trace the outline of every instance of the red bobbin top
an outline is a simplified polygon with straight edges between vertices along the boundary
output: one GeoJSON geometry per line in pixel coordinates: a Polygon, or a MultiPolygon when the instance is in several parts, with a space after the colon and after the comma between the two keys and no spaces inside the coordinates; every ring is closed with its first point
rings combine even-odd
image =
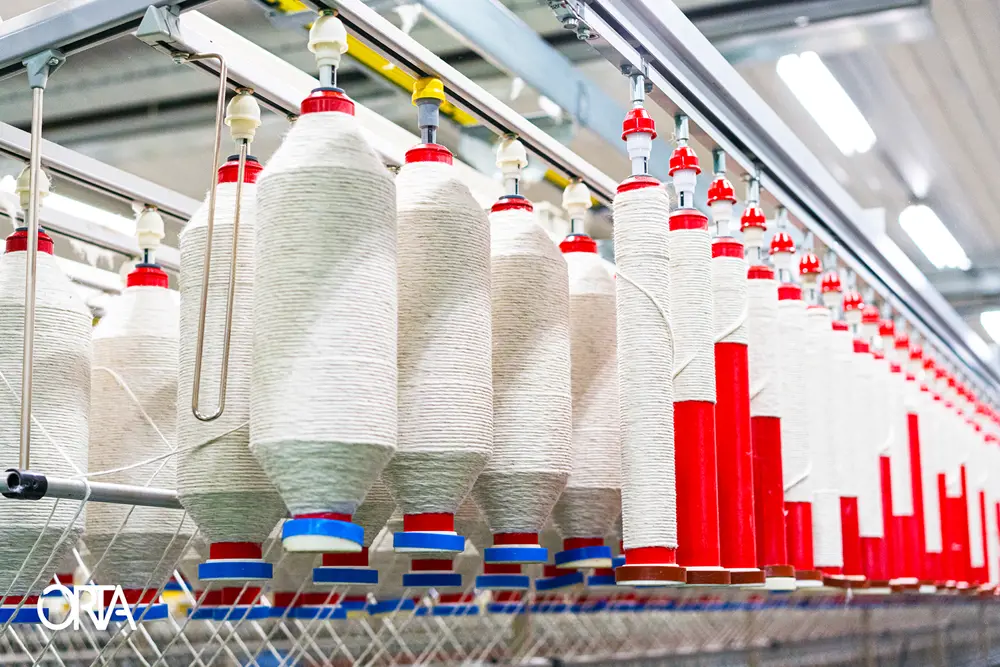
{"type": "Polygon", "coordinates": [[[766,229],[766,218],[761,207],[754,205],[746,207],[741,215],[740,224],[741,231],[745,231],[749,228],[753,228],[766,229]]]}
{"type": "Polygon", "coordinates": [[[779,301],[784,300],[801,300],[802,296],[801,288],[798,285],[785,283],[779,286],[778,291],[778,295],[779,301]]]}
{"type": "Polygon", "coordinates": [[[832,331],[848,331],[848,324],[844,321],[839,320],[835,320],[831,323],[832,325],[832,331]]]}
{"type": "Polygon", "coordinates": [[[921,346],[917,345],[912,345],[909,350],[909,358],[912,360],[918,360],[922,359],[923,355],[923,351],[921,346]]]}
{"type": "Polygon", "coordinates": [[[821,273],[821,266],[818,257],[809,251],[801,256],[799,263],[799,271],[800,275],[817,275],[821,273]]]}
{"type": "Polygon", "coordinates": [[[770,254],[772,255],[781,253],[792,254],[795,252],[795,244],[793,239],[787,232],[779,231],[772,238],[770,244],[770,254]]]}
{"type": "Polygon", "coordinates": [[[655,125],[654,121],[649,115],[645,108],[633,108],[628,111],[623,122],[621,139],[625,140],[628,135],[636,133],[646,133],[651,135],[651,139],[656,139],[655,125]]]}
{"type": "Polygon", "coordinates": [[[895,331],[894,322],[890,319],[883,319],[879,324],[879,334],[881,337],[894,336],[895,331]]]}
{"type": "Polygon", "coordinates": [[[533,212],[533,207],[530,201],[523,197],[518,195],[503,195],[491,208],[491,213],[510,210],[523,210],[529,212],[533,212]]]}
{"type": "Polygon", "coordinates": [[[770,267],[762,265],[749,266],[748,273],[748,279],[774,279],[774,272],[770,267]]]}
{"type": "Polygon", "coordinates": [[[597,244],[589,235],[583,234],[570,234],[559,244],[559,248],[564,254],[576,252],[597,253],[597,244]]]}
{"type": "Polygon", "coordinates": [[[821,290],[823,293],[840,292],[842,288],[839,273],[835,271],[829,271],[821,278],[821,290]]]}
{"type": "Polygon", "coordinates": [[[707,216],[696,209],[685,209],[676,210],[670,214],[669,221],[669,231],[688,230],[707,230],[709,225],[707,216]]]}
{"type": "Polygon", "coordinates": [[[886,357],[885,356],[882,350],[880,350],[876,349],[872,351],[873,357],[878,360],[882,360],[886,357]]]}
{"type": "MultiPolygon", "coordinates": [[[[5,252],[12,252],[27,251],[28,247],[28,233],[26,228],[19,228],[6,239],[6,245],[5,252]]],[[[54,244],[52,240],[43,229],[39,228],[37,248],[39,252],[43,252],[52,255],[54,254],[54,244]]]]}
{"type": "Polygon", "coordinates": [[[864,309],[864,303],[861,295],[859,292],[851,290],[851,291],[846,292],[843,298],[843,310],[846,312],[859,311],[864,309]]]}
{"type": "Polygon", "coordinates": [[[321,112],[336,112],[343,113],[353,116],[355,112],[355,104],[340,88],[316,88],[300,103],[300,115],[321,112]]]}
{"type": "Polygon", "coordinates": [[[661,186],[660,181],[654,177],[646,175],[634,175],[625,179],[617,188],[617,193],[623,193],[628,191],[651,187],[657,187],[661,186]]]}
{"type": "Polygon", "coordinates": [[[693,170],[697,175],[701,173],[699,161],[696,154],[690,146],[686,145],[682,145],[676,147],[671,156],[669,163],[669,173],[672,177],[676,171],[687,170],[693,170]]]}
{"type": "Polygon", "coordinates": [[[405,154],[405,164],[424,162],[435,162],[449,164],[453,164],[453,156],[449,149],[442,145],[438,144],[419,144],[409,149],[405,154]]]}
{"type": "Polygon", "coordinates": [[[707,202],[710,204],[722,201],[728,201],[735,204],[737,201],[734,189],[729,180],[722,175],[720,175],[710,184],[707,195],[707,202]]]}
{"type": "MultiPolygon", "coordinates": [[[[232,155],[227,158],[227,162],[218,168],[218,183],[236,183],[239,175],[239,155],[232,155]]],[[[244,166],[243,183],[256,183],[257,178],[263,167],[255,157],[247,155],[244,166]]]]}
{"type": "Polygon", "coordinates": [[[853,343],[855,353],[870,353],[870,348],[868,343],[860,339],[855,339],[853,343]]]}
{"type": "Polygon", "coordinates": [[[910,342],[907,334],[903,333],[896,336],[894,344],[895,349],[899,349],[908,350],[910,342]]]}
{"type": "Polygon", "coordinates": [[[127,287],[134,287],[143,286],[168,288],[168,277],[161,267],[155,264],[138,264],[133,271],[128,274],[127,279],[127,287]]]}
{"type": "Polygon", "coordinates": [[[862,310],[862,324],[877,325],[880,323],[880,314],[876,306],[869,305],[862,310]]]}
{"type": "Polygon", "coordinates": [[[721,237],[714,240],[712,244],[712,257],[729,257],[743,259],[744,255],[744,251],[743,244],[734,238],[728,237],[721,237]]]}
{"type": "MultiPolygon", "coordinates": [[[[923,362],[923,366],[925,370],[933,372],[937,369],[934,360],[930,357],[926,357],[923,362]]],[[[935,371],[936,378],[937,376],[935,371]]]]}

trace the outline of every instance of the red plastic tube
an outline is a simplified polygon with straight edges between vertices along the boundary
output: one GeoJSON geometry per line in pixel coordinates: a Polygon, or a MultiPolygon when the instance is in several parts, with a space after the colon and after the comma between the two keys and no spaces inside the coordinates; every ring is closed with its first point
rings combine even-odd
{"type": "Polygon", "coordinates": [[[888,584],[890,578],[888,564],[888,555],[884,538],[866,537],[860,537],[863,566],[863,574],[869,582],[878,582],[882,585],[888,584]]]}
{"type": "Polygon", "coordinates": [[[858,499],[854,497],[840,497],[842,532],[843,563],[843,573],[848,576],[863,576],[863,563],[859,522],[858,499]]]}
{"type": "Polygon", "coordinates": [[[931,568],[931,559],[926,558],[926,541],[924,531],[924,512],[922,470],[920,450],[919,423],[918,416],[913,413],[908,413],[907,418],[910,461],[911,484],[914,512],[913,516],[916,524],[917,549],[922,563],[920,578],[928,582],[934,582],[936,575],[932,577],[931,568]]]}
{"type": "Polygon", "coordinates": [[[724,568],[756,568],[757,564],[753,477],[754,467],[750,415],[748,347],[742,343],[723,342],[715,344],[716,374],[716,441],[721,563],[724,568]]]}
{"type": "Polygon", "coordinates": [[[962,561],[963,575],[960,581],[970,582],[974,579],[971,556],[971,531],[976,528],[969,524],[969,498],[966,467],[963,463],[960,467],[961,491],[961,507],[956,509],[956,526],[959,532],[962,550],[962,561]]]}
{"type": "MultiPolygon", "coordinates": [[[[787,554],[796,571],[815,571],[811,502],[785,502],[786,514],[787,554]]],[[[998,521],[1000,521],[1000,509],[998,509],[998,521]]]]}
{"type": "Polygon", "coordinates": [[[763,568],[789,564],[786,536],[782,462],[781,457],[781,440],[780,417],[754,416],[751,420],[753,458],[754,500],[756,543],[758,566],[763,568]]]}
{"type": "Polygon", "coordinates": [[[880,456],[879,460],[880,470],[880,490],[882,506],[883,536],[887,562],[886,566],[890,569],[890,576],[897,576],[889,565],[895,562],[896,543],[891,490],[891,462],[889,456],[880,456]]]}
{"type": "Polygon", "coordinates": [[[700,401],[684,401],[674,403],[676,493],[677,501],[678,564],[683,567],[721,567],[719,524],[715,430],[715,403],[700,401]]]}
{"type": "Polygon", "coordinates": [[[979,570],[976,583],[983,584],[988,583],[989,575],[988,565],[990,557],[990,551],[987,526],[987,505],[984,491],[979,491],[978,495],[978,499],[980,510],[980,524],[979,528],[982,536],[982,559],[983,565],[979,570]]]}

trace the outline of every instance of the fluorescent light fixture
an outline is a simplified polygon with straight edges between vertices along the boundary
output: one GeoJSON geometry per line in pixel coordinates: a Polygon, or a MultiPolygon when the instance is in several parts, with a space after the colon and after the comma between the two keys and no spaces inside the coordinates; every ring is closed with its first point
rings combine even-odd
{"type": "Polygon", "coordinates": [[[899,215],[899,224],[926,257],[937,269],[956,268],[964,271],[970,268],[971,262],[962,247],[931,208],[923,204],[907,206],[899,215]]]}
{"type": "MultiPolygon", "coordinates": [[[[135,236],[135,220],[118,215],[88,204],[55,193],[51,193],[42,200],[42,206],[90,222],[95,223],[129,236],[135,236]]],[[[15,193],[16,179],[11,175],[6,175],[0,181],[0,192],[5,192],[11,194],[15,193]]]]}
{"type": "Polygon", "coordinates": [[[1000,343],[1000,310],[983,311],[980,315],[980,322],[987,333],[995,342],[1000,343]]]}
{"type": "Polygon", "coordinates": [[[815,52],[806,52],[801,54],[788,54],[778,60],[776,70],[779,76],[844,155],[866,152],[875,144],[876,136],[865,118],[846,92],[815,52]]]}

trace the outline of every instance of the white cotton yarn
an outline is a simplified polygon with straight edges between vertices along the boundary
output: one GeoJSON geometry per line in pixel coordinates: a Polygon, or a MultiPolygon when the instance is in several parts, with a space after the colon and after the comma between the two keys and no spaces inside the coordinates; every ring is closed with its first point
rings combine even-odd
{"type": "MultiPolygon", "coordinates": [[[[201,422],[192,414],[191,403],[204,260],[207,244],[207,199],[180,233],[180,337],[177,406],[177,489],[181,502],[209,542],[262,542],[287,511],[279,495],[249,452],[250,367],[253,336],[254,240],[256,231],[255,184],[247,181],[242,188],[235,297],[225,412],[213,422],[201,422]]],[[[236,196],[236,182],[220,182],[217,187],[217,195],[200,396],[203,411],[215,410],[219,388],[236,196]]],[[[248,162],[248,170],[259,165],[248,162]]]]}
{"type": "Polygon", "coordinates": [[[982,448],[982,435],[974,429],[971,423],[966,422],[965,427],[966,437],[968,438],[967,477],[968,494],[967,499],[967,513],[970,530],[970,557],[971,567],[980,568],[986,564],[983,555],[982,517],[979,494],[984,490],[988,478],[987,465],[982,448]]]}
{"type": "Polygon", "coordinates": [[[715,323],[712,293],[712,278],[711,235],[706,229],[674,229],[669,232],[670,254],[669,274],[671,297],[671,323],[674,339],[674,402],[694,401],[715,403],[716,397],[714,343],[715,323]]]}
{"type": "Polygon", "coordinates": [[[513,208],[491,212],[494,438],[494,453],[472,490],[493,534],[540,532],[564,488],[572,467],[572,411],[568,277],[565,260],[541,227],[537,225],[530,208],[513,208]]]}
{"type": "MultiPolygon", "coordinates": [[[[55,477],[74,477],[86,472],[91,381],[91,314],[50,253],[42,251],[40,238],[37,266],[31,445],[31,470],[55,477]]],[[[64,555],[77,543],[85,527],[84,515],[78,501],[58,501],[47,498],[34,501],[3,500],[0,505],[0,593],[20,596],[38,592],[47,585],[64,555]]],[[[9,251],[0,256],[0,352],[0,455],[12,468],[18,460],[20,429],[20,407],[26,259],[27,251],[9,251]]]]}
{"type": "Polygon", "coordinates": [[[828,404],[831,414],[829,425],[829,437],[826,461],[831,463],[835,472],[834,485],[841,496],[857,498],[859,483],[851,468],[851,462],[858,445],[857,439],[862,420],[845,420],[840,416],[852,414],[856,405],[856,366],[857,356],[854,351],[853,336],[847,328],[833,328],[832,324],[828,334],[833,349],[830,355],[831,393],[828,404]]]}
{"type": "Polygon", "coordinates": [[[398,411],[398,450],[383,474],[405,514],[454,513],[490,457],[493,446],[493,407],[491,318],[490,233],[488,217],[447,162],[414,162],[403,165],[396,179],[398,234],[398,411]]]}
{"type": "Polygon", "coordinates": [[[372,485],[365,497],[364,501],[358,507],[353,517],[353,521],[362,527],[364,531],[364,536],[362,546],[366,548],[370,547],[376,537],[386,524],[396,508],[397,504],[388,487],[380,476],[372,485]]]}
{"type": "Polygon", "coordinates": [[[781,357],[786,347],[783,343],[778,321],[779,305],[776,280],[758,277],[747,281],[747,332],[749,367],[751,416],[770,417],[783,417],[782,400],[781,357]]]}
{"type": "Polygon", "coordinates": [[[617,340],[622,459],[622,529],[626,549],[657,546],[677,548],[677,530],[673,410],[674,394],[672,376],[674,349],[671,321],[669,212],[670,204],[665,188],[655,186],[620,191],[613,201],[614,239],[618,275],[616,282],[617,340]]]}
{"type": "Polygon", "coordinates": [[[887,439],[879,423],[884,413],[884,401],[881,380],[884,376],[883,369],[869,352],[854,352],[856,390],[851,392],[858,416],[856,446],[856,455],[848,464],[849,475],[857,478],[858,500],[859,533],[862,538],[884,538],[884,529],[882,511],[880,450],[887,439]]]}
{"type": "Polygon", "coordinates": [[[570,303],[573,446],[572,473],[553,514],[554,523],[562,537],[603,538],[621,511],[621,458],[616,327],[615,280],[609,275],[602,259],[594,252],[565,252],[564,257],[568,267],[570,303]]]}
{"type": "Polygon", "coordinates": [[[745,345],[749,345],[749,333],[747,325],[748,313],[748,264],[744,258],[722,255],[711,259],[711,273],[714,319],[714,343],[735,343],[745,345]]]}
{"type": "Polygon", "coordinates": [[[921,390],[917,382],[908,382],[910,398],[910,412],[917,415],[919,430],[922,486],[923,494],[925,547],[928,552],[941,553],[943,549],[943,541],[941,521],[941,510],[937,478],[940,465],[938,453],[941,441],[939,413],[929,392],[921,390]]]}
{"type": "Polygon", "coordinates": [[[396,205],[393,179],[366,141],[354,115],[330,111],[305,113],[296,121],[258,179],[256,261],[254,276],[252,377],[250,393],[251,449],[293,516],[310,513],[353,513],[397,447],[397,336],[396,205]]]}
{"type": "Polygon", "coordinates": [[[486,521],[473,496],[469,494],[461,503],[455,517],[455,526],[458,533],[466,537],[467,542],[472,544],[481,552],[491,544],[491,533],[486,521]]]}
{"type": "MultiPolygon", "coordinates": [[[[911,468],[910,461],[908,411],[904,402],[904,395],[908,394],[916,383],[907,382],[904,374],[900,368],[895,372],[890,371],[887,387],[887,410],[891,424],[891,439],[889,447],[891,482],[891,497],[894,516],[913,516],[914,509],[911,468]]],[[[892,346],[887,347],[887,355],[892,346]]],[[[890,361],[890,368],[894,362],[890,361]]]]}
{"type": "Polygon", "coordinates": [[[782,463],[786,502],[812,502],[815,481],[812,477],[811,446],[812,433],[815,427],[811,419],[813,412],[814,392],[807,389],[819,381],[813,374],[813,357],[809,346],[812,336],[807,336],[807,305],[799,298],[778,300],[778,324],[781,347],[778,363],[780,396],[782,410],[780,428],[782,444],[782,463]]]}
{"type": "MultiPolygon", "coordinates": [[[[133,285],[109,301],[104,315],[93,331],[93,358],[91,402],[91,419],[101,427],[90,432],[89,471],[94,472],[117,469],[169,454],[176,449],[179,307],[179,293],[156,285],[133,285]]],[[[94,503],[87,509],[86,538],[95,562],[100,561],[93,578],[129,589],[157,588],[170,577],[175,563],[182,554],[195,527],[182,510],[94,503]]],[[[99,482],[171,488],[176,484],[177,457],[168,458],[95,478],[99,482]]]]}

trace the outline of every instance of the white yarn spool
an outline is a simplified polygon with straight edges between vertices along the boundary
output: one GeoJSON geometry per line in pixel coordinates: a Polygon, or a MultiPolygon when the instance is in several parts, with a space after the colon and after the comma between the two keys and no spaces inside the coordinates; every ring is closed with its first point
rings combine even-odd
{"type": "MultiPolygon", "coordinates": [[[[747,330],[750,382],[751,415],[763,417],[783,417],[782,398],[781,357],[787,347],[783,339],[784,330],[779,325],[779,304],[777,292],[777,280],[765,278],[755,278],[747,283],[747,330]]],[[[801,338],[795,341],[801,345],[801,338]]]]}
{"type": "Polygon", "coordinates": [[[923,489],[925,549],[930,553],[942,553],[943,541],[941,521],[941,511],[937,481],[938,461],[936,454],[939,441],[939,428],[938,415],[929,392],[921,391],[917,382],[907,382],[908,388],[909,412],[917,416],[919,427],[922,491],[923,489]]]}
{"type": "Polygon", "coordinates": [[[735,343],[745,345],[749,345],[749,333],[747,325],[749,289],[747,276],[748,266],[746,260],[741,257],[722,255],[711,258],[711,275],[714,317],[714,343],[735,343]]]}
{"type": "MultiPolygon", "coordinates": [[[[204,260],[207,244],[208,205],[206,200],[185,227],[180,238],[180,336],[177,404],[177,487],[180,500],[206,538],[213,543],[242,542],[262,543],[286,512],[283,502],[249,451],[250,366],[253,335],[252,315],[256,188],[253,179],[261,167],[249,160],[242,192],[231,342],[225,412],[213,422],[201,422],[192,414],[191,403],[204,260]]],[[[235,171],[231,162],[220,169],[206,315],[205,340],[200,391],[202,410],[215,409],[219,389],[236,197],[235,171]]]]}
{"type": "Polygon", "coordinates": [[[667,221],[670,211],[670,203],[664,187],[652,186],[620,190],[614,200],[614,239],[618,272],[616,284],[617,337],[619,396],[621,417],[623,542],[626,550],[648,547],[677,548],[677,530],[673,411],[674,394],[673,387],[674,343],[671,328],[670,239],[667,221]]]}
{"type": "Polygon", "coordinates": [[[542,229],[537,225],[530,208],[517,203],[525,200],[501,200],[490,215],[491,230],[494,423],[494,453],[472,490],[493,534],[518,533],[537,534],[543,527],[565,485],[572,467],[572,409],[568,278],[565,260],[542,229]]]}
{"type": "MultiPolygon", "coordinates": [[[[49,237],[40,231],[37,258],[31,437],[31,470],[54,477],[74,477],[86,472],[91,381],[91,314],[56,262],[49,237]]],[[[75,546],[84,530],[84,515],[78,501],[46,499],[27,502],[12,500],[0,501],[0,595],[21,596],[37,593],[46,586],[64,556],[75,546]]],[[[27,233],[18,230],[7,241],[7,252],[0,256],[0,338],[5,342],[0,349],[0,396],[0,455],[12,467],[19,459],[20,411],[27,233]]]]}
{"type": "Polygon", "coordinates": [[[674,339],[674,402],[694,401],[715,403],[714,328],[715,321],[712,294],[712,277],[711,236],[706,229],[676,229],[669,232],[670,254],[669,275],[671,295],[671,323],[674,339]]]}
{"type": "Polygon", "coordinates": [[[862,538],[884,538],[881,493],[881,474],[880,451],[886,440],[884,429],[879,425],[885,411],[881,380],[884,376],[883,370],[870,352],[855,352],[854,357],[855,374],[857,390],[851,393],[858,417],[857,440],[857,455],[853,461],[848,461],[848,468],[854,468],[858,486],[858,503],[859,533],[862,538]]]}
{"type": "Polygon", "coordinates": [[[398,450],[383,474],[405,515],[448,514],[441,525],[422,525],[417,531],[453,531],[453,515],[488,460],[493,448],[493,411],[491,317],[490,232],[488,218],[466,187],[456,176],[451,162],[411,161],[411,155],[429,151],[434,147],[419,147],[410,152],[396,179],[398,230],[399,330],[398,334],[399,430],[398,450]]]}
{"type": "Polygon", "coordinates": [[[967,421],[965,429],[969,445],[967,459],[967,482],[968,488],[967,503],[967,512],[970,536],[970,559],[972,568],[982,568],[985,564],[983,549],[984,545],[983,541],[982,526],[983,518],[980,503],[980,492],[985,490],[985,486],[988,480],[987,465],[983,450],[982,435],[967,421]]]}
{"type": "MultiPolygon", "coordinates": [[[[101,428],[92,431],[89,449],[89,469],[94,472],[126,467],[174,452],[176,445],[179,309],[178,293],[162,286],[136,284],[109,301],[106,312],[93,331],[93,363],[90,417],[101,428]]],[[[169,578],[195,527],[191,519],[178,510],[96,503],[87,512],[87,540],[95,561],[99,561],[94,579],[128,589],[156,588],[169,578]]],[[[172,488],[176,482],[176,457],[171,457],[98,477],[99,482],[172,488]]]]}
{"type": "Polygon", "coordinates": [[[827,308],[814,306],[808,309],[805,343],[806,355],[806,377],[811,384],[820,389],[812,391],[807,401],[808,437],[810,444],[810,476],[814,492],[813,511],[814,560],[817,567],[843,567],[843,555],[839,481],[835,455],[832,450],[838,444],[841,431],[838,426],[844,394],[843,364],[850,360],[831,332],[831,314],[827,308]]]}
{"type": "MultiPolygon", "coordinates": [[[[569,277],[572,377],[573,460],[571,476],[555,509],[552,519],[563,538],[603,538],[621,511],[621,458],[616,327],[615,280],[609,275],[602,259],[595,252],[567,251],[563,248],[569,277]]],[[[572,237],[563,244],[571,248],[572,237]]]]}
{"type": "Polygon", "coordinates": [[[812,460],[813,404],[814,394],[803,389],[819,379],[812,376],[811,334],[807,336],[807,311],[805,303],[799,298],[786,298],[778,301],[778,320],[781,349],[779,360],[780,381],[782,458],[786,502],[812,502],[815,481],[812,477],[812,460]]]}
{"type": "Polygon", "coordinates": [[[835,475],[832,483],[842,497],[858,497],[859,481],[851,468],[852,459],[858,447],[859,420],[845,420],[841,416],[856,414],[855,405],[857,368],[852,335],[843,322],[839,322],[836,329],[832,324],[829,332],[832,348],[828,363],[831,375],[831,395],[827,405],[831,413],[828,422],[827,462],[831,465],[835,475]]]}
{"type": "Polygon", "coordinates": [[[890,361],[890,372],[887,396],[887,411],[890,417],[892,428],[892,437],[889,450],[890,458],[891,494],[894,516],[913,516],[914,512],[911,465],[910,458],[908,412],[904,398],[914,383],[907,382],[903,371],[898,363],[890,361]]]}
{"type": "MultiPolygon", "coordinates": [[[[321,105],[333,101],[352,111],[311,111],[308,103],[259,178],[253,323],[254,333],[251,392],[251,449],[294,517],[306,514],[352,515],[395,450],[397,438],[397,305],[395,188],[389,173],[365,140],[350,103],[342,94],[320,89],[309,98],[321,105]]],[[[350,537],[311,532],[289,538],[286,525],[285,549],[316,551],[356,551],[361,547],[350,537]]]]}
{"type": "Polygon", "coordinates": [[[463,536],[481,552],[491,544],[491,533],[482,514],[471,493],[463,501],[455,515],[456,529],[463,536]]]}

